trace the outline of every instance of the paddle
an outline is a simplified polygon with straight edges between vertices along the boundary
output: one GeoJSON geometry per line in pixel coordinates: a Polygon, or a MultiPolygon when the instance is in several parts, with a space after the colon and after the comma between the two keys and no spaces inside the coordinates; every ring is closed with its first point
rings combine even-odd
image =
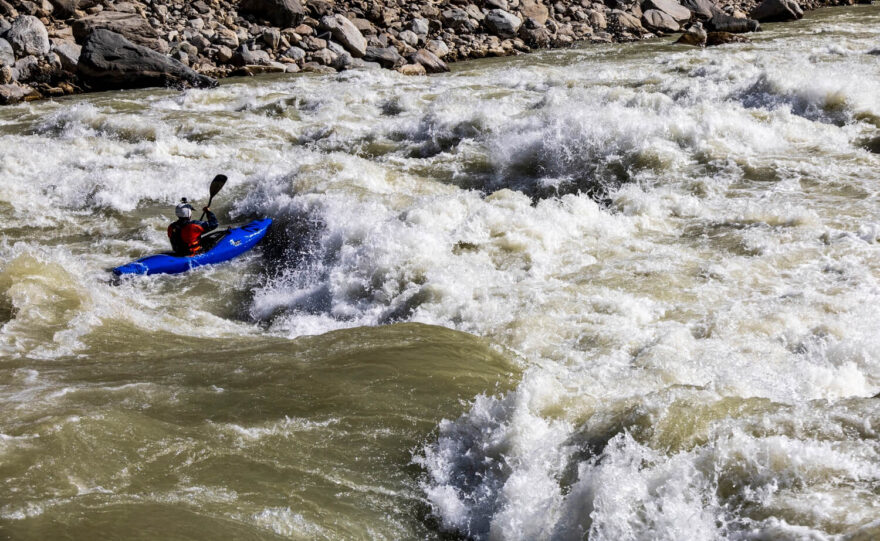
{"type": "MultiPolygon", "coordinates": [[[[209,192],[210,194],[209,201],[206,207],[210,207],[214,196],[222,189],[228,179],[225,175],[219,174],[211,181],[209,192]]],[[[205,214],[204,211],[199,220],[201,221],[204,218],[205,214]]]]}

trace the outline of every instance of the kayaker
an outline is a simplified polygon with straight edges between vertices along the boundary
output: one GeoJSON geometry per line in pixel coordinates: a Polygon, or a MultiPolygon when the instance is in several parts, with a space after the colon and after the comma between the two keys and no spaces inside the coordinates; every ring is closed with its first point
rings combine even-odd
{"type": "Polygon", "coordinates": [[[180,256],[189,256],[194,255],[202,251],[201,236],[217,228],[219,224],[216,217],[209,207],[202,208],[208,218],[208,222],[191,219],[193,208],[184,197],[176,207],[175,212],[178,220],[169,225],[167,232],[174,252],[180,256]]]}

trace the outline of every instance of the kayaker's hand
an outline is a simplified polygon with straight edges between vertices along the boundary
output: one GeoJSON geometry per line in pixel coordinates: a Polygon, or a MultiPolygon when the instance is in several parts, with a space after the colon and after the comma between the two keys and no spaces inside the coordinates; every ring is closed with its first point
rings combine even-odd
{"type": "Polygon", "coordinates": [[[210,207],[207,207],[207,206],[203,208],[204,213],[205,212],[209,212],[210,211],[210,207]]]}

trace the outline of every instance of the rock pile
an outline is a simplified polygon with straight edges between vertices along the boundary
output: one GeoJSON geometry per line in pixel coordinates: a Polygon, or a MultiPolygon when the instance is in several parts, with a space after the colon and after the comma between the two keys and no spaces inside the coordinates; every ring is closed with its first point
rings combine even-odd
{"type": "Polygon", "coordinates": [[[415,75],[448,71],[447,62],[491,56],[505,56],[548,47],[563,47],[578,41],[598,42],[629,41],[685,31],[682,42],[699,45],[737,41],[729,35],[758,30],[760,21],[778,21],[802,17],[804,9],[854,0],[645,0],[194,0],[0,0],[0,103],[102,89],[162,85],[205,87],[217,83],[213,78],[271,72],[330,72],[358,67],[381,67],[415,75]]]}

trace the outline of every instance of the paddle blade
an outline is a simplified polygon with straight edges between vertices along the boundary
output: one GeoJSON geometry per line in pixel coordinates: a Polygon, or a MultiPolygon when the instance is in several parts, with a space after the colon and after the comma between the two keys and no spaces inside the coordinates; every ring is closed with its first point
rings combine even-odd
{"type": "Polygon", "coordinates": [[[228,179],[226,175],[219,174],[213,179],[211,183],[209,192],[210,194],[210,198],[213,198],[223,187],[228,179]]]}

